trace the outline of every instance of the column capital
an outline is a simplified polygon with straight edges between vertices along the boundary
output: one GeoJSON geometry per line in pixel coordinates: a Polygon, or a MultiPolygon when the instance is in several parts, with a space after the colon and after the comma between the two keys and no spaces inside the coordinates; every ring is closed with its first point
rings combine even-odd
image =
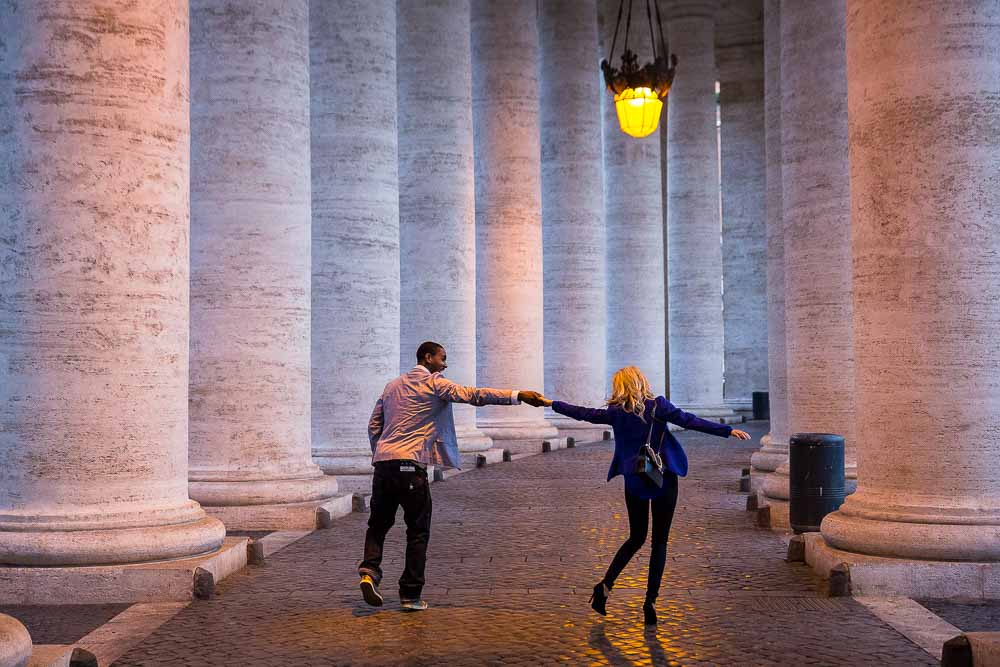
{"type": "Polygon", "coordinates": [[[687,18],[700,18],[715,19],[719,9],[719,0],[667,0],[663,8],[663,18],[668,21],[671,20],[687,18]]]}

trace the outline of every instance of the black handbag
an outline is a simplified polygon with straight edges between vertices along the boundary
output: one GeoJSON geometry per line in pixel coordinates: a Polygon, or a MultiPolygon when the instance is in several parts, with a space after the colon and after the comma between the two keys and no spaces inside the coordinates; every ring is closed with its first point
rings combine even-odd
{"type": "Polygon", "coordinates": [[[663,487],[663,462],[660,454],[651,447],[651,440],[654,426],[656,421],[655,416],[656,407],[654,403],[651,415],[651,422],[646,441],[639,455],[635,460],[635,472],[645,483],[659,487],[663,487]]]}

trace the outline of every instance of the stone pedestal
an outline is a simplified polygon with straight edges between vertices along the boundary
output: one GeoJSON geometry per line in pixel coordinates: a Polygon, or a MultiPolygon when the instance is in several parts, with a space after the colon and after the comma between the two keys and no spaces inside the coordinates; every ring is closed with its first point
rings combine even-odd
{"type": "MultiPolygon", "coordinates": [[[[398,56],[400,232],[401,274],[400,320],[401,324],[400,369],[406,373],[417,361],[415,353],[421,343],[430,339],[445,346],[448,353],[448,378],[463,385],[476,385],[476,290],[475,215],[470,24],[470,0],[448,0],[434,3],[398,2],[397,52],[398,56]]],[[[490,449],[493,441],[475,426],[475,409],[457,404],[453,408],[460,452],[482,452],[490,449]]]]}
{"type": "MultiPolygon", "coordinates": [[[[938,6],[928,1],[891,6],[851,0],[847,16],[847,52],[851,130],[851,188],[854,265],[854,320],[857,378],[859,487],[840,509],[823,520],[822,534],[828,546],[850,553],[898,559],[908,573],[919,573],[922,560],[979,562],[992,572],[1000,559],[1000,437],[997,432],[1000,355],[996,337],[1000,319],[1000,191],[995,186],[1000,149],[1000,103],[994,93],[1000,86],[1000,15],[972,1],[956,3],[932,25],[925,17],[938,6]],[[929,97],[904,83],[919,73],[924,85],[937,92],[929,97]],[[931,38],[938,44],[937,56],[929,61],[920,55],[931,38]]],[[[996,595],[995,577],[984,584],[996,595]]]]}
{"type": "Polygon", "coordinates": [[[155,4],[81,1],[61,12],[43,3],[0,4],[4,54],[0,62],[0,206],[4,218],[0,263],[0,565],[62,566],[136,562],[185,557],[219,549],[226,529],[187,497],[189,223],[188,4],[175,0],[155,4]]]}
{"type": "MultiPolygon", "coordinates": [[[[669,308],[670,393],[672,402],[701,416],[715,418],[733,413],[725,404],[723,394],[724,333],[722,291],[723,268],[720,236],[718,136],[716,126],[715,84],[717,77],[714,53],[716,0],[686,0],[666,5],[666,16],[669,48],[679,59],[677,75],[668,97],[669,118],[667,146],[669,167],[667,181],[668,209],[667,228],[669,308]]],[[[641,294],[632,300],[641,303],[641,294]]]]}
{"type": "MultiPolygon", "coordinates": [[[[767,325],[769,406],[771,431],[761,439],[761,449],[751,456],[751,483],[753,488],[766,488],[764,481],[788,460],[787,364],[786,359],[784,238],[782,187],[781,78],[781,45],[780,0],[764,0],[765,123],[766,191],[767,295],[767,325]]],[[[780,482],[780,492],[773,500],[787,500],[788,488],[786,479],[780,482]]]]}
{"type": "MultiPolygon", "coordinates": [[[[606,226],[607,298],[607,377],[624,366],[638,366],[647,377],[655,393],[666,393],[665,287],[661,278],[664,274],[664,229],[660,172],[660,130],[639,140],[621,132],[612,95],[602,86],[604,154],[604,207],[606,226]]],[[[606,58],[611,49],[619,4],[618,0],[600,0],[598,4],[600,22],[601,56],[606,58]]],[[[634,15],[628,43],[643,64],[652,58],[652,46],[647,25],[634,15]]],[[[620,69],[625,26],[623,17],[612,65],[620,69]]],[[[665,104],[660,118],[668,116],[665,104]]],[[[601,388],[609,388],[609,382],[606,378],[601,388]]]]}
{"type": "MultiPolygon", "coordinates": [[[[544,0],[539,3],[539,29],[541,45],[541,165],[544,277],[545,393],[548,397],[579,405],[598,406],[604,402],[607,379],[605,359],[606,333],[606,281],[601,114],[602,89],[595,85],[593,63],[599,59],[595,0],[544,0]]],[[[545,417],[564,435],[580,441],[600,440],[605,427],[577,421],[549,412],[545,417]]]]}
{"type": "Polygon", "coordinates": [[[845,0],[819,0],[803,3],[783,3],[781,9],[781,74],[782,192],[786,302],[787,407],[790,435],[799,432],[835,433],[845,437],[845,465],[850,493],[856,483],[855,444],[855,398],[851,282],[851,199],[848,166],[848,127],[844,41],[845,0]]]}
{"type": "Polygon", "coordinates": [[[716,54],[719,69],[721,118],[720,137],[721,172],[723,299],[725,382],[724,390],[725,406],[746,413],[752,412],[752,393],[768,390],[768,337],[765,126],[763,42],[760,29],[735,25],[719,27],[716,54]]]}
{"type": "Polygon", "coordinates": [[[337,482],[312,462],[310,415],[310,214],[308,1],[251,0],[237,13],[226,0],[194,0],[191,7],[192,174],[191,187],[191,316],[189,489],[191,496],[233,529],[289,527],[303,504],[321,505],[337,493],[337,482]],[[269,516],[274,525],[261,525],[254,508],[269,516]]]}
{"type": "Polygon", "coordinates": [[[353,491],[357,483],[370,489],[371,451],[367,435],[368,418],[386,383],[399,373],[400,317],[399,193],[397,163],[396,3],[392,0],[340,0],[336,2],[312,2],[310,10],[312,201],[312,442],[314,459],[326,473],[342,477],[341,490],[353,491]]]}
{"type": "MultiPolygon", "coordinates": [[[[539,92],[536,64],[539,51],[535,0],[513,0],[501,4],[486,0],[472,0],[473,101],[476,181],[477,319],[478,358],[476,383],[488,387],[543,391],[543,327],[542,240],[540,173],[539,92]]],[[[512,407],[490,406],[479,409],[478,427],[499,447],[514,452],[542,452],[542,442],[558,436],[556,429],[544,419],[541,409],[525,405],[512,407]]]]}
{"type": "Polygon", "coordinates": [[[32,640],[26,628],[16,619],[0,613],[0,667],[27,667],[32,654],[32,640]]]}

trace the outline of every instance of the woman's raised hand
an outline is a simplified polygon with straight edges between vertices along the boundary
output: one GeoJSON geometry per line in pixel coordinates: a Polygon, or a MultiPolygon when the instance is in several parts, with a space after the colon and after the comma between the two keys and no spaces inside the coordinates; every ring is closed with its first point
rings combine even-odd
{"type": "Polygon", "coordinates": [[[750,440],[751,438],[750,434],[744,431],[737,429],[732,429],[731,435],[741,440],[750,440]]]}

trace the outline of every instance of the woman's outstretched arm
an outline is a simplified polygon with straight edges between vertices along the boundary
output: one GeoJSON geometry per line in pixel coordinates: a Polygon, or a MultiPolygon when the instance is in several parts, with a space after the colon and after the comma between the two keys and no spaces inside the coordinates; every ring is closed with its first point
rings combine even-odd
{"type": "Polygon", "coordinates": [[[596,424],[612,424],[609,410],[605,409],[588,408],[567,403],[560,401],[551,401],[550,405],[555,412],[579,421],[583,421],[596,424]]]}
{"type": "Polygon", "coordinates": [[[703,419],[691,413],[683,411],[665,398],[661,396],[657,398],[657,418],[676,424],[686,429],[702,432],[721,437],[727,437],[731,435],[744,440],[749,439],[749,434],[725,424],[718,423],[703,419]]]}

